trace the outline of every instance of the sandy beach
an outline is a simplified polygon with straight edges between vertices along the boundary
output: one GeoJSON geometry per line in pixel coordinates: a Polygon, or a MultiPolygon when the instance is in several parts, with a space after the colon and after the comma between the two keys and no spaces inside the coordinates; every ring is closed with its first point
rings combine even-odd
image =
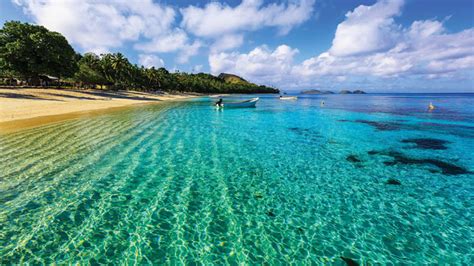
{"type": "Polygon", "coordinates": [[[189,94],[156,94],[143,92],[129,91],[117,91],[117,92],[98,90],[47,89],[37,88],[0,88],[0,132],[9,132],[24,128],[32,127],[48,123],[75,117],[88,113],[101,111],[129,106],[139,104],[157,103],[169,101],[181,100],[197,96],[189,94]]]}

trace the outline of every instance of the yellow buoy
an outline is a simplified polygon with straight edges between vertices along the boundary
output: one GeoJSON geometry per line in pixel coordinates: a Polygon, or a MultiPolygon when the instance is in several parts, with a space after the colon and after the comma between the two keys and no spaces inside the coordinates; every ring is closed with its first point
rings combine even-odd
{"type": "Polygon", "coordinates": [[[431,111],[435,109],[435,107],[432,103],[431,101],[428,107],[428,111],[429,109],[431,111]]]}

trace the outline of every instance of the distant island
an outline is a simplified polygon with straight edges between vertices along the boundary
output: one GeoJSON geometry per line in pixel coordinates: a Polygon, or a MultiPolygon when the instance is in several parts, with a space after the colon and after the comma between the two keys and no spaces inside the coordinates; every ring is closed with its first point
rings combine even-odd
{"type": "Polygon", "coordinates": [[[93,53],[79,54],[73,49],[64,36],[57,32],[50,31],[44,27],[15,21],[9,21],[4,24],[0,31],[0,85],[13,86],[79,88],[114,90],[127,90],[153,92],[157,91],[174,92],[223,93],[279,93],[278,89],[263,85],[254,84],[236,75],[223,73],[217,77],[206,73],[188,73],[177,71],[173,73],[162,67],[158,68],[153,67],[149,68],[133,64],[121,53],[108,53],[97,55],[93,53]]]}
{"type": "Polygon", "coordinates": [[[348,90],[342,90],[338,93],[341,94],[365,94],[367,93],[361,90],[356,90],[352,91],[348,90]]]}
{"type": "MultiPolygon", "coordinates": [[[[314,90],[310,90],[302,91],[301,94],[335,94],[334,92],[327,90],[320,90],[312,89],[314,90]]],[[[346,90],[342,90],[338,93],[341,94],[365,94],[367,93],[361,90],[356,90],[352,91],[346,90]]]]}
{"type": "Polygon", "coordinates": [[[301,94],[333,94],[335,93],[331,91],[319,90],[313,89],[315,90],[312,90],[302,91],[301,94]]]}

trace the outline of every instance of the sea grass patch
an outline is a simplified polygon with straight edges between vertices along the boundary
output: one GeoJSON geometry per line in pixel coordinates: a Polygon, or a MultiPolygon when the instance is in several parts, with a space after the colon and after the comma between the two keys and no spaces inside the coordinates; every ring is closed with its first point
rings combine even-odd
{"type": "Polygon", "coordinates": [[[404,139],[400,142],[405,143],[415,144],[414,148],[418,149],[433,150],[445,150],[449,148],[445,145],[451,143],[448,141],[439,139],[431,138],[411,138],[407,139],[404,139]]]}
{"type": "Polygon", "coordinates": [[[346,158],[347,161],[354,163],[359,163],[363,161],[356,155],[348,155],[346,158]]]}
{"type": "Polygon", "coordinates": [[[409,157],[400,152],[394,151],[385,152],[373,153],[371,154],[379,154],[391,157],[394,160],[382,162],[387,166],[393,166],[397,164],[414,165],[422,165],[435,166],[440,170],[442,174],[447,175],[458,175],[472,173],[464,167],[460,166],[447,162],[436,159],[430,158],[426,158],[420,159],[409,157]]]}

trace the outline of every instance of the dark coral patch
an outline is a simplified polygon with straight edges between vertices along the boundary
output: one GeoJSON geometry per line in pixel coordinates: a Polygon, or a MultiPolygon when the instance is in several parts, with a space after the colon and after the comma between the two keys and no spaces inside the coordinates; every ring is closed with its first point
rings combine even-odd
{"type": "Polygon", "coordinates": [[[354,122],[366,124],[371,126],[375,128],[380,131],[391,131],[398,130],[401,128],[401,124],[396,122],[381,122],[366,120],[355,120],[354,122]]]}
{"type": "Polygon", "coordinates": [[[380,153],[380,152],[373,150],[366,152],[370,155],[375,155],[380,153]]]}
{"type": "Polygon", "coordinates": [[[269,210],[268,212],[267,210],[267,214],[266,212],[267,216],[272,217],[272,218],[276,216],[273,211],[274,210],[269,210]]]}
{"type": "Polygon", "coordinates": [[[405,143],[412,143],[416,144],[415,148],[422,149],[442,150],[446,150],[448,148],[444,145],[450,143],[449,141],[441,140],[442,139],[426,138],[412,138],[410,139],[405,139],[400,142],[405,143]]]}
{"type": "Polygon", "coordinates": [[[349,266],[357,266],[359,265],[358,262],[357,262],[354,260],[353,259],[341,256],[340,258],[349,266]]]}
{"type": "Polygon", "coordinates": [[[408,157],[399,152],[391,151],[386,155],[393,157],[394,159],[393,163],[397,163],[409,165],[415,164],[422,165],[431,165],[435,166],[440,169],[443,174],[448,175],[453,175],[468,174],[469,172],[468,170],[460,166],[455,165],[450,163],[435,159],[417,159],[408,157]]]}
{"type": "Polygon", "coordinates": [[[317,139],[321,137],[318,132],[314,130],[309,128],[291,127],[287,129],[301,136],[308,140],[312,141],[316,141],[317,139]]]}
{"type": "Polygon", "coordinates": [[[350,162],[357,163],[362,161],[355,155],[350,155],[346,157],[346,160],[350,162]]]}
{"type": "Polygon", "coordinates": [[[291,131],[299,133],[310,132],[311,132],[311,129],[309,128],[292,127],[291,127],[289,128],[287,128],[291,131]]]}
{"type": "Polygon", "coordinates": [[[398,180],[390,178],[390,179],[387,180],[386,184],[391,185],[401,185],[401,182],[398,180]]]}
{"type": "Polygon", "coordinates": [[[384,164],[384,165],[388,166],[392,166],[397,164],[397,162],[393,161],[387,161],[383,162],[384,164]]]}

